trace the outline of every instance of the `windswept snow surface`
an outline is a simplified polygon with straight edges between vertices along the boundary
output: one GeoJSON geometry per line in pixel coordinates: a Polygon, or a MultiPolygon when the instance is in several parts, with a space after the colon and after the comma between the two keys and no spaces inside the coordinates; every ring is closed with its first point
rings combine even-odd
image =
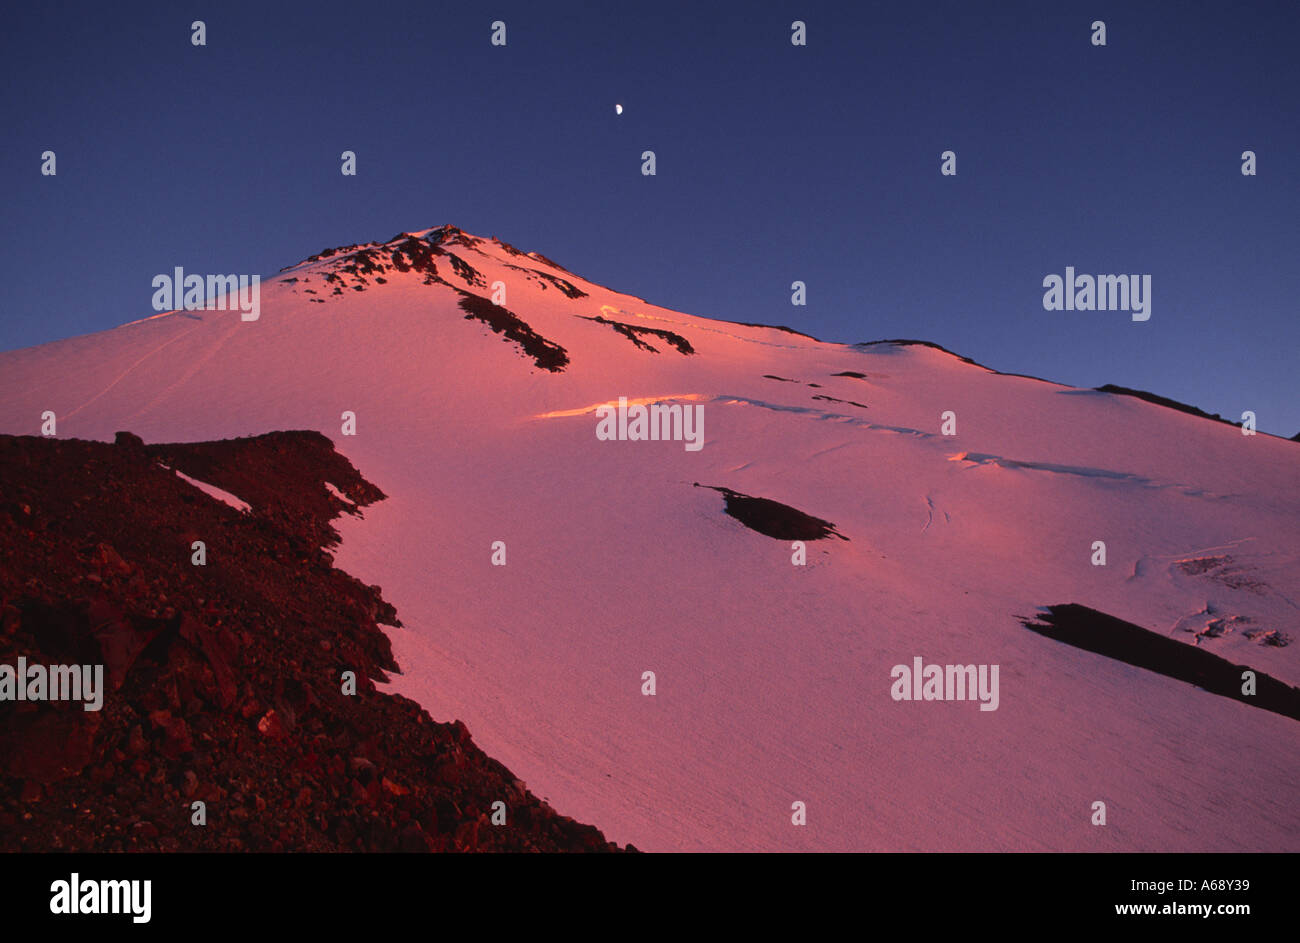
{"type": "Polygon", "coordinates": [[[1129,398],[999,374],[927,346],[846,347],[783,331],[692,317],[610,291],[532,255],[444,228],[309,261],[263,281],[260,321],[242,322],[238,311],[181,311],[96,334],[0,355],[0,432],[38,434],[43,409],[57,412],[59,436],[104,439],[127,429],[152,442],[207,440],[299,428],[318,429],[390,498],[340,521],[339,566],[382,589],[404,625],[390,630],[402,674],[391,685],[443,720],[464,719],[477,742],[559,810],[645,850],[1300,850],[1300,723],[1032,633],[1019,622],[1049,604],[1077,602],[1300,685],[1300,446],[1129,398]],[[983,712],[976,701],[893,701],[891,668],[919,656],[928,664],[1000,665],[999,708],[983,712]],[[678,441],[598,441],[595,408],[619,400],[704,407],[704,448],[690,452],[678,441]],[[779,502],[831,523],[845,538],[809,542],[806,566],[793,566],[791,543],[759,534],[727,515],[718,487],[779,502]],[[439,245],[432,266],[366,271],[404,238],[439,245]],[[488,299],[500,280],[512,320],[478,303],[462,307],[464,292],[488,299]],[[690,355],[661,333],[624,330],[607,322],[665,331],[689,341],[690,355]],[[493,541],[506,543],[507,566],[491,566],[493,541]],[[957,435],[940,434],[944,411],[956,412],[957,435]],[[791,824],[793,802],[807,803],[807,825],[791,824]],[[1105,541],[1107,565],[1091,565],[1094,541],[1105,541]],[[341,435],[343,412],[356,413],[356,436],[341,435]],[[1107,825],[1090,824],[1095,801],[1106,803],[1107,825]],[[642,695],[643,672],[655,672],[657,694],[642,695]]]}

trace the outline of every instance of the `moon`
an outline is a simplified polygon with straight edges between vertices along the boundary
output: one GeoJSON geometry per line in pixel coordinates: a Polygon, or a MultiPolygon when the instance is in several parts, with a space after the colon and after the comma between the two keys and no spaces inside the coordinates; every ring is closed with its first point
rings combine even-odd
{"type": "Polygon", "coordinates": [[[623,108],[621,104],[615,104],[615,110],[617,115],[621,115],[623,111],[623,108]]]}

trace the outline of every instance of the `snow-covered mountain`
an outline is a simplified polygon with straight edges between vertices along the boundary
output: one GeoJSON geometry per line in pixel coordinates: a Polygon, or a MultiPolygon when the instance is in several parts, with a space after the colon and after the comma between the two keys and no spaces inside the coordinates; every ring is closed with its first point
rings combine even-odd
{"type": "Polygon", "coordinates": [[[291,429],[318,429],[389,498],[340,523],[339,567],[382,590],[404,624],[390,631],[402,675],[392,685],[441,720],[463,719],[477,742],[559,810],[644,850],[1300,850],[1300,725],[1295,717],[1047,637],[1025,626],[1045,606],[1076,602],[1295,687],[1300,677],[1300,545],[1300,452],[1295,444],[1137,399],[996,372],[935,347],[898,341],[845,347],[789,331],[683,315],[594,284],[537,254],[445,227],[323,253],[261,282],[260,318],[246,322],[238,311],[176,310],[97,334],[0,354],[0,432],[36,435],[50,410],[60,437],[108,439],[127,429],[152,442],[209,440],[291,429]],[[998,665],[997,709],[969,700],[896,700],[895,665],[998,665]],[[599,438],[620,398],[703,416],[701,443],[599,438]],[[795,533],[806,538],[806,565],[793,565],[795,533]],[[806,825],[792,824],[793,803],[805,803],[806,825]],[[1105,802],[1106,825],[1094,825],[1094,802],[1105,802]]]}

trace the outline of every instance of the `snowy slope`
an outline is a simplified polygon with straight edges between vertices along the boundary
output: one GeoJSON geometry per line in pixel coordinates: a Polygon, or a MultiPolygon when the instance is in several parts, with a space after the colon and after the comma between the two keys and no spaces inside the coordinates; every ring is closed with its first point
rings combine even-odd
{"type": "Polygon", "coordinates": [[[43,410],[57,413],[59,436],[105,439],[126,428],[151,441],[216,439],[282,429],[318,429],[390,498],[340,525],[339,566],[382,589],[405,625],[391,632],[402,675],[392,685],[441,719],[462,718],[479,743],[561,811],[646,850],[1300,850],[1300,723],[1043,637],[1019,622],[1050,603],[1080,602],[1300,686],[1300,446],[1132,399],[996,373],[935,348],[893,344],[853,347],[678,313],[600,287],[537,257],[445,227],[315,258],[264,281],[258,322],[224,311],[177,311],[97,334],[0,355],[0,432],[38,434],[43,410]],[[598,441],[595,408],[623,397],[704,405],[704,448],[691,452],[680,442],[598,441]],[[928,663],[1000,665],[1000,706],[993,712],[970,702],[894,702],[890,668],[918,656],[928,663]],[[759,534],[723,513],[723,495],[694,483],[772,499],[831,522],[844,537],[808,543],[808,566],[791,566],[791,543],[759,534]],[[482,306],[498,280],[524,330],[482,306]],[[462,301],[491,314],[518,342],[468,314],[462,301]],[[1107,802],[1108,825],[1090,825],[1093,801],[1107,802]],[[1090,565],[1094,540],[1106,541],[1107,566],[1090,565]],[[491,566],[492,542],[506,542],[507,566],[491,566]],[[793,801],[807,803],[807,826],[790,824],[793,801]],[[941,435],[941,413],[956,412],[957,435],[941,435]],[[342,412],[356,412],[356,436],[341,435],[342,412]],[[640,693],[645,670],[656,672],[657,695],[640,693]],[[1270,630],[1297,639],[1291,646],[1268,644],[1270,630]],[[664,332],[640,334],[592,318],[664,332]]]}

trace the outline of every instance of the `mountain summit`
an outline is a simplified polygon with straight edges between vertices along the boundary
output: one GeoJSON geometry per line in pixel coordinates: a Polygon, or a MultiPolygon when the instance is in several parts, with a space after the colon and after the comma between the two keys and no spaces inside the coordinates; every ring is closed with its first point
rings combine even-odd
{"type": "Polygon", "coordinates": [[[150,442],[202,441],[315,429],[388,498],[340,521],[336,565],[381,590],[402,621],[388,630],[400,673],[390,685],[440,720],[463,719],[477,742],[562,812],[644,850],[1300,850],[1296,789],[1300,723],[1286,713],[1299,678],[1300,503],[1295,444],[1136,398],[1000,373],[933,346],[901,341],[855,346],[828,343],[785,329],[713,320],[670,310],[598,285],[535,253],[446,226],[321,252],[262,281],[260,318],[244,322],[237,311],[175,310],[93,335],[0,354],[0,432],[36,436],[53,413],[57,437],[109,440],[126,428],[150,442]],[[1222,683],[1249,671],[1258,678],[1272,708],[1222,683]],[[671,440],[698,416],[699,449],[671,440]],[[1211,655],[1216,682],[1205,690],[1196,680],[1211,655]],[[1202,653],[1190,661],[1146,636],[1202,653]]]}

